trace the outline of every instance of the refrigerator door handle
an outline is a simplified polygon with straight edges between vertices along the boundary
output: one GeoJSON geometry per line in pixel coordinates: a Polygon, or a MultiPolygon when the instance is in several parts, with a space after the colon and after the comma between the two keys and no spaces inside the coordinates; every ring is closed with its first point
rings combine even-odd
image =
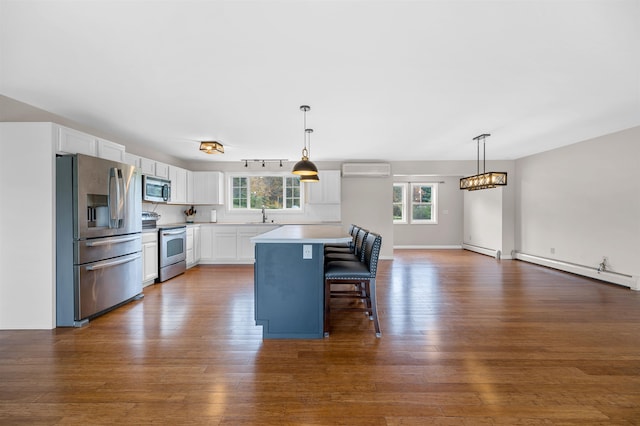
{"type": "Polygon", "coordinates": [[[118,208],[118,212],[119,228],[123,226],[124,218],[125,220],[126,203],[125,192],[124,181],[121,169],[117,169],[118,187],[117,185],[118,208]]]}
{"type": "Polygon", "coordinates": [[[135,236],[126,237],[120,238],[116,238],[102,239],[95,241],[86,241],[85,246],[89,247],[93,247],[112,244],[123,243],[137,240],[141,238],[139,234],[135,236]]]}
{"type": "Polygon", "coordinates": [[[108,192],[109,218],[109,228],[117,228],[118,210],[118,190],[119,192],[117,181],[117,169],[113,167],[109,169],[108,192]]]}
{"type": "Polygon", "coordinates": [[[133,261],[137,259],[141,258],[141,254],[137,254],[132,257],[128,257],[111,261],[102,262],[92,265],[86,266],[87,271],[91,271],[105,268],[119,265],[133,261]]]}
{"type": "Polygon", "coordinates": [[[119,228],[123,227],[125,210],[124,187],[124,182],[121,169],[115,167],[111,167],[109,173],[109,191],[108,198],[110,218],[109,227],[112,228],[119,228]]]}

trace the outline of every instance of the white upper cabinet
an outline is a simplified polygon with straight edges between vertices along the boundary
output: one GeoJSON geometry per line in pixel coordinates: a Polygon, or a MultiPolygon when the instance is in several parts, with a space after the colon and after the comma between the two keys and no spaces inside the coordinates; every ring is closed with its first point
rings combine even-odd
{"type": "Polygon", "coordinates": [[[148,175],[155,176],[156,170],[156,162],[153,160],[147,158],[141,157],[140,160],[140,166],[139,166],[141,170],[143,175],[148,175]]]}
{"type": "Polygon", "coordinates": [[[125,152],[124,161],[124,163],[134,166],[138,168],[141,168],[141,157],[130,153],[125,152]]]}
{"type": "Polygon", "coordinates": [[[187,204],[187,171],[188,170],[173,166],[169,166],[169,177],[171,181],[171,198],[170,203],[175,204],[187,204]]]}
{"type": "Polygon", "coordinates": [[[208,204],[219,205],[224,204],[224,177],[223,173],[214,171],[215,172],[193,172],[194,189],[193,192],[193,204],[208,204]]]}
{"type": "Polygon", "coordinates": [[[97,141],[97,156],[104,159],[120,162],[125,162],[125,146],[120,144],[115,143],[110,141],[98,138],[97,141]]]}
{"type": "Polygon", "coordinates": [[[186,172],[186,176],[187,180],[186,187],[187,191],[186,196],[186,203],[189,204],[193,204],[194,202],[194,181],[193,172],[192,172],[188,170],[186,172]]]}
{"type": "Polygon", "coordinates": [[[169,165],[159,162],[155,161],[155,176],[166,179],[170,179],[169,169],[169,165]]]}
{"type": "Polygon", "coordinates": [[[93,156],[97,156],[97,145],[96,138],[88,134],[61,126],[57,126],[58,129],[57,136],[56,152],[62,154],[74,154],[78,153],[93,156]]]}
{"type": "Polygon", "coordinates": [[[309,183],[306,184],[306,189],[308,196],[306,201],[310,204],[340,204],[341,200],[341,176],[339,170],[324,170],[319,172],[319,182],[309,183]]]}

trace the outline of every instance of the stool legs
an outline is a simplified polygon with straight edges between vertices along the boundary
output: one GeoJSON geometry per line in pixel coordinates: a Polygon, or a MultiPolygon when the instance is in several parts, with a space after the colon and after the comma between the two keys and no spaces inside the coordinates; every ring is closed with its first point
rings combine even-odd
{"type": "Polygon", "coordinates": [[[363,312],[368,315],[370,320],[374,322],[376,337],[381,337],[381,333],[378,319],[375,280],[371,279],[360,281],[349,281],[337,279],[335,280],[327,279],[325,283],[324,308],[324,336],[328,337],[330,332],[331,298],[352,298],[361,299],[365,306],[361,308],[346,307],[337,307],[333,310],[352,311],[363,312]],[[346,291],[342,290],[331,292],[331,284],[348,284],[353,283],[356,290],[346,291]]]}

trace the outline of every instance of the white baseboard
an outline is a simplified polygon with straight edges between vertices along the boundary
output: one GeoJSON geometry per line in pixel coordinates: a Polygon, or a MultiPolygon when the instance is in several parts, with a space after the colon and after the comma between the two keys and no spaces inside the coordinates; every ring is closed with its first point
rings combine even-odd
{"type": "Polygon", "coordinates": [[[462,249],[462,245],[394,245],[394,250],[397,249],[407,249],[409,250],[416,249],[462,249]]]}
{"type": "Polygon", "coordinates": [[[514,253],[516,259],[536,264],[595,279],[624,286],[636,291],[640,290],[639,277],[610,271],[604,271],[598,272],[597,268],[593,268],[568,262],[517,252],[514,253]]]}
{"type": "MultiPolygon", "coordinates": [[[[501,251],[496,249],[487,248],[463,243],[462,247],[463,249],[486,255],[497,259],[501,259],[501,251]]],[[[509,259],[511,258],[510,256],[509,259]]]]}

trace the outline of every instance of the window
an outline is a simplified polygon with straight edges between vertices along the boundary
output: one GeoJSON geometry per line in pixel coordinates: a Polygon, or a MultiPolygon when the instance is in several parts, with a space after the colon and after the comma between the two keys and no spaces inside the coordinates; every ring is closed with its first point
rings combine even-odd
{"type": "Polygon", "coordinates": [[[433,183],[393,183],[393,222],[399,224],[405,223],[420,224],[437,224],[437,184],[433,183]]]}
{"type": "Polygon", "coordinates": [[[407,223],[406,210],[405,206],[407,183],[393,183],[393,223],[407,223]]]}
{"type": "Polygon", "coordinates": [[[232,209],[260,209],[264,207],[266,209],[301,209],[301,188],[299,176],[281,175],[243,175],[241,176],[232,176],[231,181],[232,203],[232,209]]]}
{"type": "Polygon", "coordinates": [[[436,192],[436,184],[411,183],[411,223],[437,223],[436,218],[436,210],[435,206],[436,192]]]}

